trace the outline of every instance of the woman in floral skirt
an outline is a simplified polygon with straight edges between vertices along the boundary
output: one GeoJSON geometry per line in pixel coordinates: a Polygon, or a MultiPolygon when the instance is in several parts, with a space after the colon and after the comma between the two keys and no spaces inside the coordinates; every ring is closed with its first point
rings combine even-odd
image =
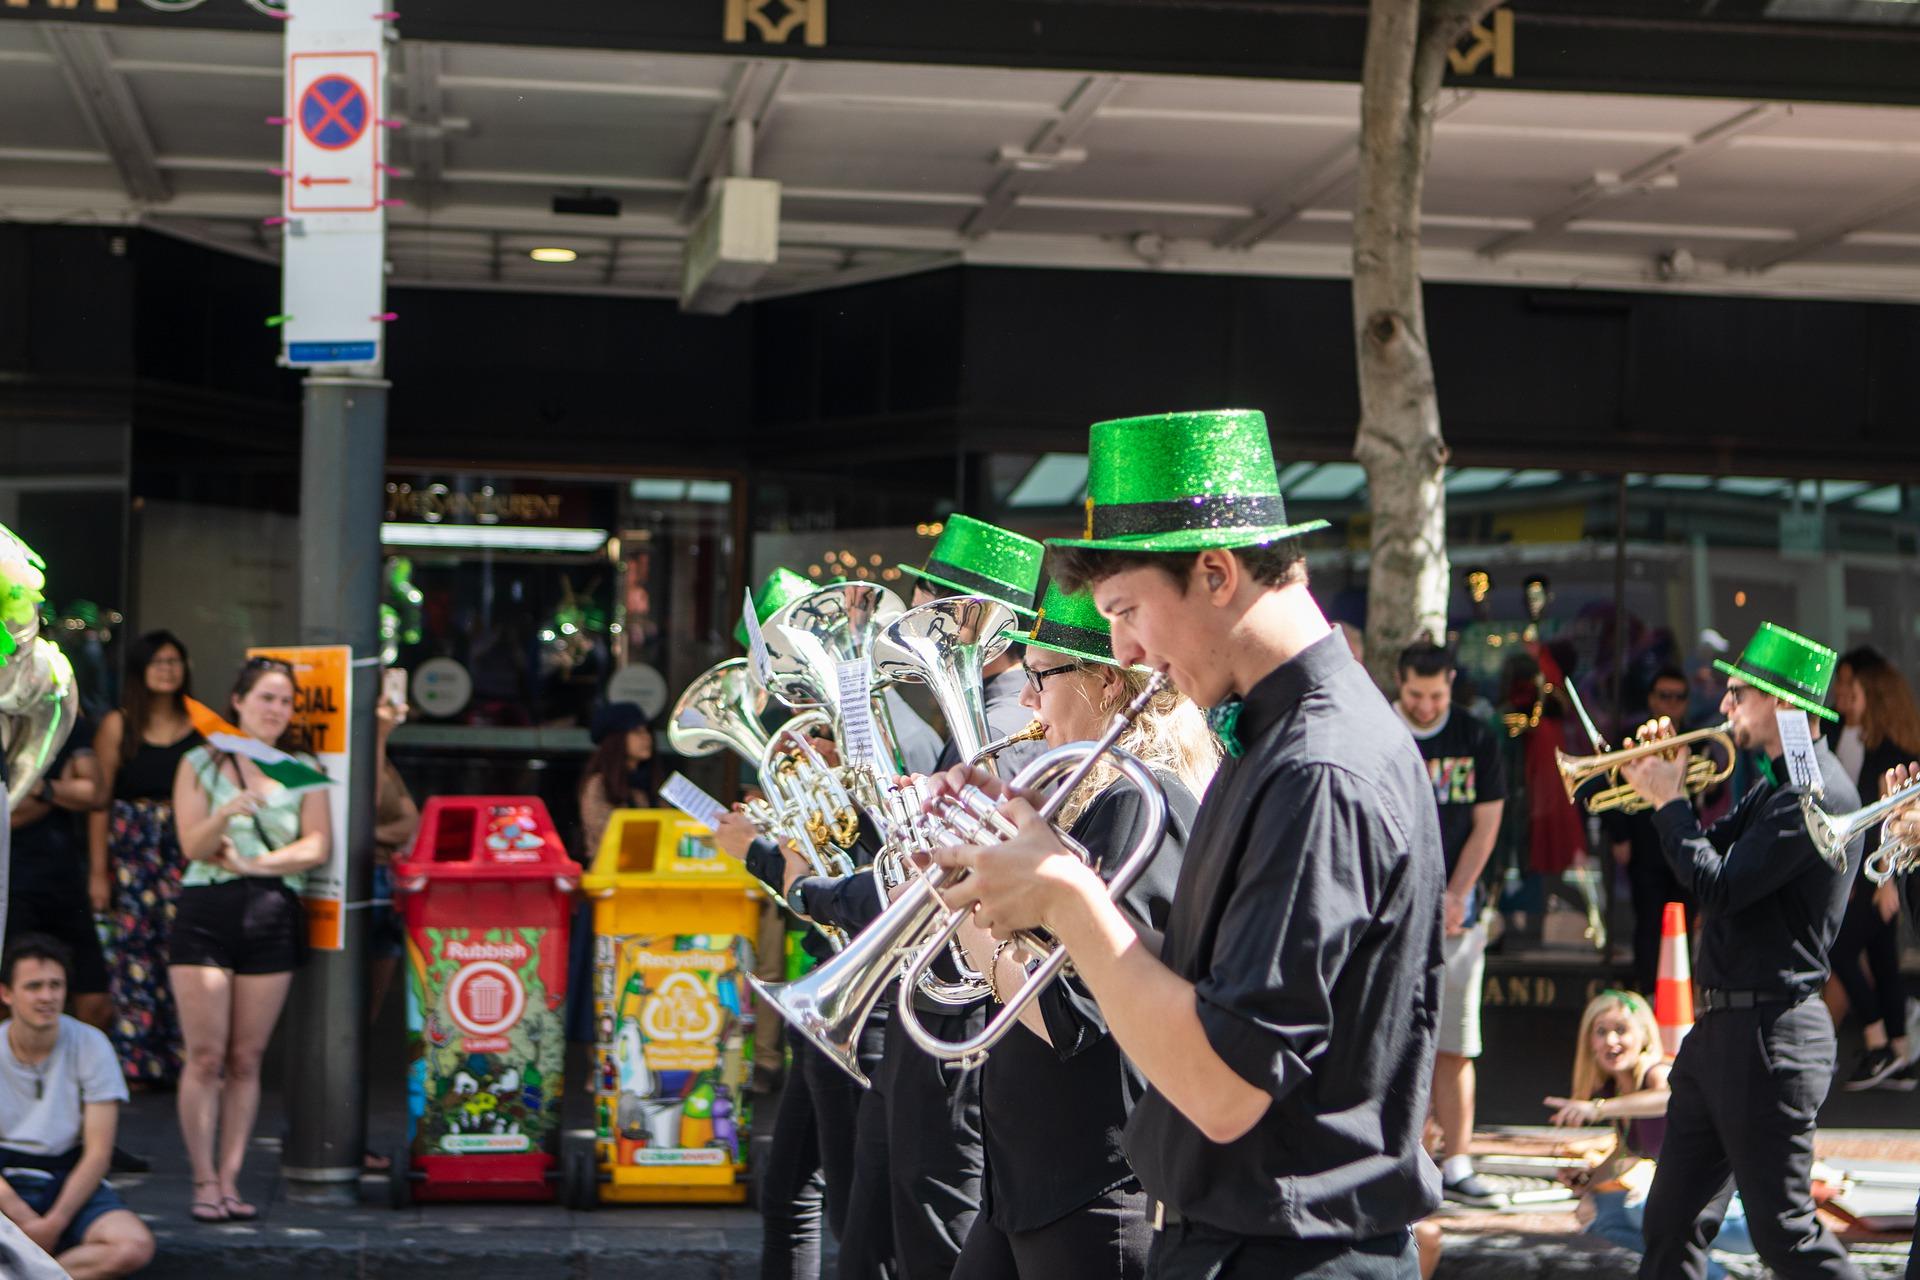
{"type": "Polygon", "coordinates": [[[172,809],[173,784],[181,757],[202,740],[190,722],[185,700],[190,694],[190,672],[185,645],[169,632],[157,631],[143,635],[131,646],[122,708],[105,716],[94,742],[104,781],[99,794],[112,797],[91,821],[91,896],[95,911],[110,913],[115,937],[110,956],[110,991],[115,1013],[109,1031],[127,1079],[135,1085],[172,1085],[181,1070],[181,1033],[166,970],[166,949],[185,861],[178,844],[172,809]]]}

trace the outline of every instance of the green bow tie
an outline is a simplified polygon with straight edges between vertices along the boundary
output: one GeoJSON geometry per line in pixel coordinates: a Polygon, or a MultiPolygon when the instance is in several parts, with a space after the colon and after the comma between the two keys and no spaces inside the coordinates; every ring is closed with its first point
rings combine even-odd
{"type": "Polygon", "coordinates": [[[1207,717],[1209,727],[1220,741],[1229,758],[1240,758],[1246,749],[1237,734],[1237,723],[1244,708],[1244,702],[1239,697],[1234,697],[1208,710],[1207,717]]]}

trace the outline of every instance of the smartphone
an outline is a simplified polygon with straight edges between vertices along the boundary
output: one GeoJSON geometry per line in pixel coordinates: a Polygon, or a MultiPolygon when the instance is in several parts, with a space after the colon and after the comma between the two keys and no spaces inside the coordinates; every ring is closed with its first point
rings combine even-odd
{"type": "Polygon", "coordinates": [[[405,669],[397,667],[388,667],[383,672],[382,701],[387,703],[403,711],[408,708],[408,673],[405,669]]]}

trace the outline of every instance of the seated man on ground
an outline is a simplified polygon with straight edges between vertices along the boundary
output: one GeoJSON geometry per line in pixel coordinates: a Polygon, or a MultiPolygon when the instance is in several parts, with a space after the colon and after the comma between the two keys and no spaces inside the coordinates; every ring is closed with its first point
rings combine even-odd
{"type": "Polygon", "coordinates": [[[152,1234],[105,1180],[127,1086],[110,1043],[101,1031],[64,1015],[70,960],[63,945],[48,936],[28,934],[12,940],[0,962],[0,994],[11,1015],[0,1027],[0,1212],[61,1265],[73,1280],[105,1280],[130,1274],[147,1265],[155,1250],[152,1234]]]}

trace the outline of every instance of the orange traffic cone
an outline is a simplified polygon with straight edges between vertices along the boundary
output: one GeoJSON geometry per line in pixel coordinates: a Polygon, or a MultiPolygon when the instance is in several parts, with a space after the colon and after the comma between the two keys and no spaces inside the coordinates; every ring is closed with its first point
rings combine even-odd
{"type": "Polygon", "coordinates": [[[1694,1022],[1693,1001],[1685,908],[1682,903],[1668,902],[1664,909],[1661,947],[1655,995],[1655,1019],[1660,1029],[1664,1054],[1670,1058],[1677,1054],[1682,1041],[1694,1022]]]}

